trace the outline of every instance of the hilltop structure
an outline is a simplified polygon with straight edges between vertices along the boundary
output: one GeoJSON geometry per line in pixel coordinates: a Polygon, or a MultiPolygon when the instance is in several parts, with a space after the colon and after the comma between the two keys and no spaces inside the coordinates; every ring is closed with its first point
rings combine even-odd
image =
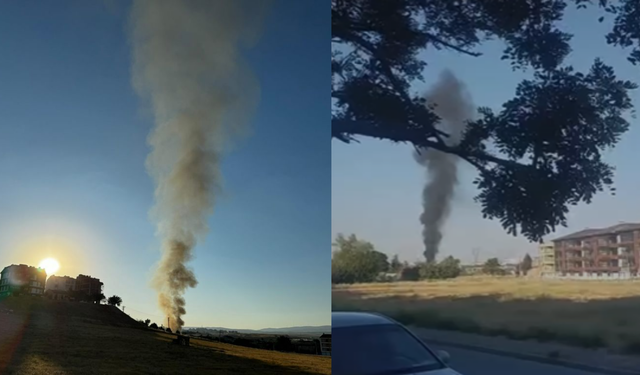
{"type": "Polygon", "coordinates": [[[49,298],[59,300],[65,300],[70,299],[72,293],[75,289],[76,283],[76,279],[68,276],[57,276],[53,275],[48,278],[46,284],[45,291],[45,295],[49,298]]]}
{"type": "Polygon", "coordinates": [[[43,295],[44,293],[47,275],[44,269],[34,267],[23,264],[11,265],[4,268],[0,273],[0,297],[4,297],[12,295],[43,295]]]}
{"type": "Polygon", "coordinates": [[[87,296],[94,296],[103,292],[103,284],[100,279],[85,275],[80,274],[76,279],[68,276],[52,276],[47,280],[46,287],[46,296],[49,298],[58,300],[59,299],[66,300],[74,297],[78,298],[78,293],[87,296]]]}
{"type": "Polygon", "coordinates": [[[89,296],[102,293],[103,289],[103,284],[100,279],[85,275],[80,274],[76,279],[75,284],[75,291],[80,291],[89,296]]]}

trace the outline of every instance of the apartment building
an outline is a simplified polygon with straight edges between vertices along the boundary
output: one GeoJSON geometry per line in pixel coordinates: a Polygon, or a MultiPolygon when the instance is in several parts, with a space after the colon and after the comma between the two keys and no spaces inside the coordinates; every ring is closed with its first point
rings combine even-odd
{"type": "Polygon", "coordinates": [[[98,278],[94,278],[90,276],[80,274],[75,280],[75,290],[83,292],[87,295],[92,296],[96,294],[102,293],[103,289],[103,283],[98,278]]]}
{"type": "Polygon", "coordinates": [[[555,267],[559,276],[592,278],[626,278],[638,276],[638,264],[640,264],[640,223],[622,223],[607,228],[587,229],[558,238],[553,241],[555,250],[555,267]]]}
{"type": "Polygon", "coordinates": [[[331,334],[323,334],[319,337],[320,345],[320,349],[321,355],[326,356],[331,356],[331,334]]]}
{"type": "Polygon", "coordinates": [[[59,276],[51,275],[47,280],[45,288],[45,291],[50,291],[67,292],[75,290],[76,279],[68,276],[59,276]]]}
{"type": "Polygon", "coordinates": [[[4,268],[0,273],[0,297],[5,297],[11,295],[43,295],[45,287],[47,274],[44,269],[34,267],[23,264],[11,265],[4,268]]]}
{"type": "Polygon", "coordinates": [[[556,275],[556,261],[555,256],[556,252],[555,248],[554,243],[544,243],[539,245],[539,251],[538,262],[537,266],[539,269],[539,274],[541,277],[552,276],[556,275]]]}
{"type": "Polygon", "coordinates": [[[67,276],[57,276],[53,275],[48,278],[46,283],[45,290],[45,294],[48,298],[56,300],[68,300],[71,296],[71,292],[75,290],[75,285],[76,281],[74,278],[67,276]]]}

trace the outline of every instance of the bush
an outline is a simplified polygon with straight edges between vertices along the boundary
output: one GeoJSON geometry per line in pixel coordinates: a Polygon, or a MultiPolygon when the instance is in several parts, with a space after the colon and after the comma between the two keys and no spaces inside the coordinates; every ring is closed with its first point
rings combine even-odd
{"type": "Polygon", "coordinates": [[[499,260],[496,258],[491,258],[487,260],[483,266],[483,273],[491,275],[505,275],[506,273],[500,264],[499,260]]]}
{"type": "Polygon", "coordinates": [[[168,326],[165,331],[169,333],[172,333],[172,331],[168,326]]]}
{"type": "Polygon", "coordinates": [[[158,329],[158,327],[156,323],[152,323],[149,327],[154,329],[158,329]]]}

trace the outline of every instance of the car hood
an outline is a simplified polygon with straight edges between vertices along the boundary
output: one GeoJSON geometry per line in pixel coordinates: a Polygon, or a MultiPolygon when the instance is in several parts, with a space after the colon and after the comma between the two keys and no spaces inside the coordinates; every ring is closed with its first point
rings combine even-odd
{"type": "Polygon", "coordinates": [[[417,372],[406,375],[463,375],[459,373],[450,368],[445,368],[443,369],[436,370],[421,372],[417,372]]]}

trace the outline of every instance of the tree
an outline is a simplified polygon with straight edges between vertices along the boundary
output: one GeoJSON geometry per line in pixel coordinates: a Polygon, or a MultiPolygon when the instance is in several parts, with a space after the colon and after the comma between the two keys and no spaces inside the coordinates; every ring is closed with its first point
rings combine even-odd
{"type": "Polygon", "coordinates": [[[425,262],[420,265],[419,270],[419,278],[427,280],[439,279],[441,278],[440,274],[440,270],[437,263],[433,262],[425,262]]]}
{"type": "Polygon", "coordinates": [[[439,273],[441,279],[448,279],[455,278],[461,275],[461,271],[460,260],[452,257],[453,256],[448,256],[438,263],[439,273]]]}
{"type": "Polygon", "coordinates": [[[423,150],[431,148],[458,156],[478,170],[476,201],[481,204],[483,217],[498,220],[507,232],[514,235],[521,234],[531,241],[539,241],[560,225],[565,226],[570,206],[583,202],[589,203],[595,194],[609,188],[613,193],[613,168],[602,160],[601,151],[614,147],[630,126],[623,116],[633,108],[629,93],[638,87],[635,83],[618,79],[611,67],[597,58],[587,73],[577,72],[563,61],[571,53],[570,40],[572,35],[558,28],[568,6],[597,7],[602,11],[601,23],[607,16],[613,18],[613,28],[606,36],[607,43],[629,49],[628,60],[635,65],[640,62],[640,2],[636,0],[603,0],[491,1],[398,0],[390,1],[352,0],[332,0],[332,137],[347,143],[354,142],[359,135],[408,144],[423,150]],[[482,55],[474,50],[485,40],[499,39],[506,45],[502,59],[510,59],[513,69],[531,69],[533,78],[522,81],[516,89],[514,98],[506,102],[498,114],[487,108],[479,108],[477,119],[469,123],[461,142],[454,146],[445,144],[447,133],[437,128],[439,119],[420,96],[410,90],[412,85],[423,80],[427,63],[418,54],[429,48],[443,49],[478,58],[482,55]]]}
{"type": "Polygon", "coordinates": [[[288,352],[292,351],[293,347],[291,339],[287,336],[278,336],[276,340],[275,346],[275,350],[279,351],[288,352]]]}
{"type": "Polygon", "coordinates": [[[530,271],[532,267],[532,259],[528,253],[526,253],[520,265],[520,269],[524,277],[530,271]]]}
{"type": "Polygon", "coordinates": [[[412,266],[407,266],[402,269],[400,275],[400,280],[405,281],[417,281],[420,279],[421,275],[420,270],[420,266],[416,265],[412,266]]]}
{"type": "Polygon", "coordinates": [[[103,293],[96,293],[91,296],[91,300],[92,302],[97,304],[101,304],[106,298],[103,293]]]}
{"type": "Polygon", "coordinates": [[[151,323],[149,327],[154,329],[158,329],[158,325],[155,323],[151,323]]]}
{"type": "Polygon", "coordinates": [[[461,273],[460,260],[452,257],[453,256],[448,256],[438,263],[432,262],[425,262],[420,265],[420,278],[429,280],[438,279],[449,279],[458,277],[461,273]]]}
{"type": "Polygon", "coordinates": [[[403,266],[399,259],[398,255],[397,254],[393,256],[389,266],[391,272],[399,272],[402,268],[403,266]]]}
{"type": "Polygon", "coordinates": [[[484,263],[483,268],[483,273],[491,275],[504,275],[505,273],[498,259],[496,258],[490,258],[484,263]]]}
{"type": "Polygon", "coordinates": [[[151,322],[150,319],[147,319],[144,321],[145,325],[149,326],[150,322],[151,322]]]}
{"type": "Polygon", "coordinates": [[[333,252],[332,263],[332,283],[348,283],[371,282],[375,280],[379,273],[388,271],[389,265],[386,255],[375,250],[374,245],[368,242],[360,240],[353,234],[347,238],[339,233],[333,245],[337,250],[333,252]]]}
{"type": "Polygon", "coordinates": [[[118,295],[114,295],[110,297],[109,297],[107,301],[108,304],[113,306],[117,306],[119,307],[121,305],[122,301],[121,297],[117,296],[118,295]]]}

